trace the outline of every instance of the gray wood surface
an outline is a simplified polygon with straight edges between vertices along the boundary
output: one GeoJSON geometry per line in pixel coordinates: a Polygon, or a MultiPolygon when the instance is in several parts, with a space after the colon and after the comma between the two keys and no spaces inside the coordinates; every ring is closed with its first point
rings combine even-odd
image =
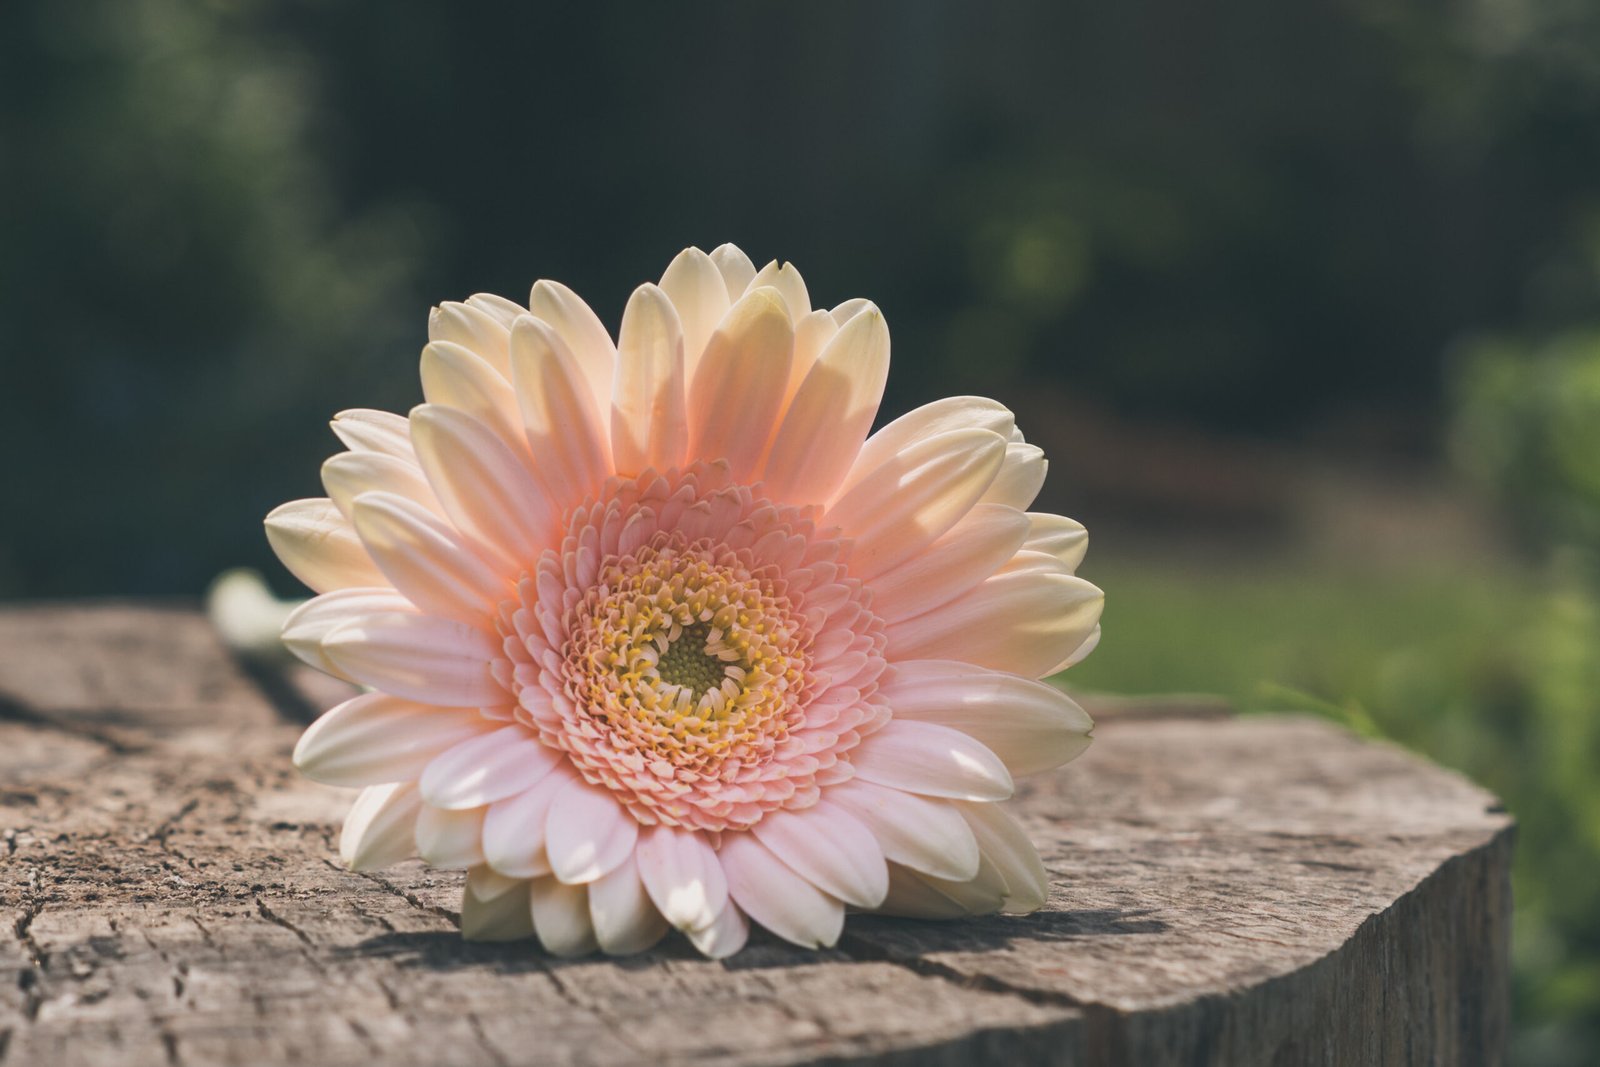
{"type": "Polygon", "coordinates": [[[1053,876],[1050,906],[1036,915],[934,923],[852,916],[837,951],[806,953],[757,934],[748,950],[722,964],[701,960],[679,940],[631,960],[554,961],[532,944],[465,945],[455,931],[460,875],[407,865],[373,876],[342,870],[333,844],[349,793],[300,780],[288,762],[300,713],[339,694],[329,681],[259,682],[230,661],[199,615],[178,606],[17,606],[0,613],[0,953],[13,979],[0,984],[0,1061],[8,1065],[813,1063],[1320,1064],[1501,1062],[1507,1029],[1510,822],[1491,796],[1451,773],[1318,721],[1291,717],[1225,718],[1207,703],[1181,700],[1108,708],[1089,754],[1060,773],[1025,781],[1017,802],[1053,876]]]}

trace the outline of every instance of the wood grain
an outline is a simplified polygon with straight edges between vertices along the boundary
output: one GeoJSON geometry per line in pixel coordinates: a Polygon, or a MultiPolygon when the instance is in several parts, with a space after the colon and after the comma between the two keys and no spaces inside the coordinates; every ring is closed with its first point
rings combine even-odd
{"type": "Polygon", "coordinates": [[[328,681],[261,682],[231,662],[200,617],[182,606],[21,606],[0,612],[0,948],[10,980],[0,984],[0,1062],[19,1065],[820,1063],[1298,1064],[1502,1062],[1506,1037],[1511,823],[1489,794],[1408,754],[1306,718],[1186,716],[1171,703],[1109,716],[1087,756],[1059,773],[1025,781],[1017,802],[1053,876],[1051,904],[1035,916],[934,923],[852,916],[838,950],[807,953],[758,935],[734,960],[707,963],[675,939],[641,958],[554,961],[532,944],[465,945],[455,931],[460,875],[407,864],[377,876],[340,867],[333,842],[349,793],[300,780],[287,760],[306,706],[337,698],[328,681]]]}

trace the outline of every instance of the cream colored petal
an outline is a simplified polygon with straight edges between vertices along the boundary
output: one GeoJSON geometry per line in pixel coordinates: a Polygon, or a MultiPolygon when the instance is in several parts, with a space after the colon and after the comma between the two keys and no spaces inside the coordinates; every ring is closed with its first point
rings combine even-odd
{"type": "Polygon", "coordinates": [[[419,782],[419,788],[426,803],[441,809],[456,810],[482,807],[531,789],[565,759],[560,752],[543,744],[533,732],[519,723],[505,726],[492,732],[483,732],[460,742],[438,755],[426,765],[419,782]]]}
{"type": "Polygon", "coordinates": [[[528,314],[528,309],[507,298],[488,293],[477,293],[467,299],[466,304],[492,316],[509,330],[518,317],[528,314]]]}
{"type": "Polygon", "coordinates": [[[415,604],[396,590],[386,587],[341,589],[317,596],[303,603],[285,619],[280,637],[290,652],[311,666],[347,681],[355,682],[332,662],[322,649],[322,639],[336,627],[351,620],[373,614],[395,612],[416,612],[415,604]]]}
{"type": "Polygon", "coordinates": [[[480,298],[477,304],[448,302],[431,310],[428,325],[429,342],[445,342],[469,351],[482,360],[503,378],[509,378],[508,323],[500,314],[492,313],[480,298]]]}
{"type": "Polygon", "coordinates": [[[589,910],[597,941],[602,951],[615,956],[630,955],[649,949],[663,937],[669,927],[652,902],[640,877],[634,857],[630,855],[614,869],[589,885],[589,910]]]}
{"type": "Polygon", "coordinates": [[[949,603],[916,618],[891,624],[887,630],[892,659],[955,659],[1034,679],[1046,675],[1082,644],[1098,623],[1105,596],[1098,588],[1077,577],[1057,571],[1053,573],[1030,569],[1004,570],[949,603]]]}
{"type": "Polygon", "coordinates": [[[468,416],[492,430],[513,453],[522,456],[525,440],[517,399],[509,381],[509,355],[504,373],[463,347],[448,343],[430,343],[423,351],[420,364],[421,379],[424,397],[428,404],[451,408],[468,416]]]}
{"type": "Polygon", "coordinates": [[[863,478],[833,504],[824,517],[823,525],[836,525],[855,542],[849,559],[852,573],[869,581],[922,551],[966,515],[992,481],[1004,457],[1005,441],[998,434],[982,429],[952,430],[914,443],[863,478]]]}
{"type": "Polygon", "coordinates": [[[732,899],[750,917],[777,936],[803,947],[816,948],[834,946],[842,930],[844,913],[841,901],[819,889],[784,863],[750,832],[736,832],[723,835],[719,853],[732,899]]]}
{"type": "Polygon", "coordinates": [[[812,311],[809,294],[799,271],[790,263],[780,264],[775,260],[770,262],[757,273],[750,283],[748,288],[772,287],[781,295],[788,310],[791,322],[797,322],[812,311]]]}
{"type": "Polygon", "coordinates": [[[288,502],[273,510],[265,520],[266,537],[279,559],[293,575],[318,594],[345,588],[386,586],[390,583],[368,555],[351,525],[328,497],[288,502]]]}
{"type": "Polygon", "coordinates": [[[483,841],[486,860],[494,869],[507,876],[529,878],[551,874],[551,869],[545,848],[546,828],[550,806],[555,797],[575,775],[564,764],[546,775],[531,789],[491,804],[486,816],[483,841]]]}
{"type": "Polygon", "coordinates": [[[1001,504],[1024,510],[1033,502],[1042,487],[1047,471],[1047,465],[1042,448],[1024,443],[1012,442],[1007,445],[1006,457],[999,472],[983,498],[984,502],[1001,504]]]}
{"type": "Polygon", "coordinates": [[[338,413],[330,424],[335,434],[351,451],[380,453],[415,462],[415,457],[410,442],[408,421],[404,416],[388,412],[368,409],[349,409],[338,413]]]}
{"type": "Polygon", "coordinates": [[[550,325],[566,344],[589,383],[596,411],[608,411],[611,401],[617,352],[609,333],[588,305],[571,290],[558,282],[542,280],[533,286],[528,309],[536,316],[550,325]]]}
{"type": "Polygon", "coordinates": [[[397,782],[364,788],[344,820],[340,840],[340,856],[349,867],[358,871],[373,870],[400,862],[415,855],[414,832],[421,805],[420,796],[412,782],[397,782]]]}
{"type": "Polygon", "coordinates": [[[698,460],[729,460],[735,480],[748,479],[765,453],[784,397],[793,349],[793,333],[780,295],[770,288],[754,289],[731,308],[710,339],[689,392],[689,454],[698,460]]]}
{"type": "Polygon", "coordinates": [[[1007,887],[1001,910],[1014,914],[1025,914],[1037,910],[1047,902],[1049,893],[1049,877],[1035,847],[1022,827],[998,805],[986,803],[959,803],[958,807],[974,832],[985,859],[994,864],[1007,887]]]}
{"type": "Polygon", "coordinates": [[[553,498],[569,506],[589,496],[613,471],[608,426],[595,406],[588,385],[577,362],[563,340],[548,324],[531,316],[523,316],[512,331],[513,381],[529,446],[541,480],[553,498]]]}
{"type": "Polygon", "coordinates": [[[1063,516],[1044,513],[1027,513],[1030,524],[1028,535],[1022,547],[1027,550],[1054,556],[1059,560],[1067,573],[1074,573],[1085,557],[1088,545],[1088,534],[1082,524],[1063,516]]]}
{"type": "Polygon", "coordinates": [[[482,829],[486,808],[446,811],[423,802],[417,818],[415,837],[417,853],[432,866],[448,868],[465,868],[484,863],[482,844],[482,829]]]}
{"type": "Polygon", "coordinates": [[[728,903],[726,880],[716,854],[702,834],[663,825],[641,829],[635,852],[640,875],[657,908],[670,924],[682,930],[702,929],[711,925],[728,903]]]}
{"type": "Polygon", "coordinates": [[[803,504],[827,502],[853,463],[870,429],[884,390],[889,367],[890,343],[888,328],[881,314],[874,308],[850,320],[823,348],[785,413],[775,437],[763,476],[773,500],[803,504]]]}
{"type": "Polygon", "coordinates": [[[588,904],[588,888],[584,885],[567,885],[552,877],[534,879],[530,885],[531,913],[537,936],[546,950],[556,956],[569,958],[585,955],[596,950],[598,946],[588,904]]]}
{"type": "Polygon", "coordinates": [[[619,336],[617,369],[610,411],[612,457],[618,472],[635,475],[650,467],[659,471],[683,465],[688,439],[682,327],[672,302],[658,286],[647,284],[636,288],[626,307],[619,336]]]}
{"type": "Polygon", "coordinates": [[[672,301],[681,320],[684,342],[684,365],[685,381],[692,381],[695,370],[712,333],[731,305],[728,288],[711,257],[697,248],[688,248],[675,257],[661,278],[660,287],[672,301]]]}
{"type": "Polygon", "coordinates": [[[503,878],[485,866],[470,869],[463,893],[461,919],[461,931],[464,939],[470,941],[499,942],[514,941],[533,936],[534,931],[526,880],[503,878]]]}
{"type": "Polygon", "coordinates": [[[380,693],[369,693],[344,701],[321,716],[303,733],[293,752],[294,764],[307,778],[335,786],[364,786],[415,780],[433,758],[462,741],[488,733],[494,726],[475,709],[445,708],[418,704],[380,693]]]}
{"type": "Polygon", "coordinates": [[[411,413],[412,435],[423,469],[446,512],[463,532],[503,554],[510,561],[526,569],[555,538],[556,512],[546,492],[524,464],[492,430],[453,408],[422,404],[411,413]]]}
{"type": "Polygon", "coordinates": [[[564,883],[575,884],[591,882],[612,870],[633,852],[638,833],[638,824],[632,815],[620,806],[609,791],[575,778],[553,798],[547,818],[545,845],[554,875],[564,883]]]}
{"type": "Polygon", "coordinates": [[[800,811],[780,810],[766,814],[750,831],[789,867],[823,891],[853,906],[870,909],[881,903],[887,890],[887,869],[882,848],[871,831],[850,812],[824,799],[800,811]]]}
{"type": "Polygon", "coordinates": [[[918,795],[856,778],[827,789],[826,798],[850,812],[874,834],[887,860],[939,877],[961,880],[975,876],[981,858],[975,837],[963,817],[948,801],[918,795]]]}
{"type": "Polygon", "coordinates": [[[889,890],[877,913],[921,919],[945,920],[963,917],[968,914],[967,909],[939,891],[906,867],[890,863],[889,890]]]}
{"type": "Polygon", "coordinates": [[[1085,640],[1064,660],[1048,673],[1053,674],[1067,669],[1086,659],[1098,646],[1101,640],[1102,626],[1098,623],[1085,640]]]}
{"type": "Polygon", "coordinates": [[[978,873],[972,879],[960,881],[943,879],[913,871],[905,870],[907,876],[921,881],[956,904],[967,915],[985,915],[1001,911],[1005,905],[1009,886],[990,857],[984,856],[980,862],[978,873]]]}
{"type": "Polygon", "coordinates": [[[850,491],[857,483],[919,442],[955,430],[982,429],[997,433],[1006,441],[1015,425],[1012,413],[997,402],[984,398],[963,396],[942,399],[915,409],[890,423],[871,436],[863,446],[859,456],[838,490],[840,496],[850,491]]]}
{"type": "Polygon", "coordinates": [[[792,399],[824,348],[839,331],[839,324],[828,311],[816,310],[805,316],[795,323],[794,357],[791,366],[789,381],[785,391],[786,397],[792,399]]]}
{"type": "Polygon", "coordinates": [[[858,779],[922,795],[967,800],[1003,800],[1013,795],[1013,781],[1003,762],[983,745],[966,734],[941,726],[897,718],[865,739],[852,754],[851,761],[858,779]]]}
{"type": "Polygon", "coordinates": [[[509,697],[490,674],[490,662],[501,653],[498,642],[485,631],[453,620],[419,614],[387,613],[368,616],[341,624],[326,635],[322,645],[327,656],[343,672],[365,685],[426,704],[451,707],[484,707],[504,704],[509,697]]]}
{"type": "Polygon", "coordinates": [[[335,455],[324,463],[321,472],[324,488],[342,514],[349,518],[354,498],[364,492],[380,491],[393,493],[414,501],[431,511],[442,514],[441,507],[415,459],[403,459],[389,454],[351,451],[335,455]]]}
{"type": "Polygon", "coordinates": [[[710,959],[717,960],[729,957],[744,947],[749,935],[749,923],[743,912],[730,900],[710,925],[687,931],[687,936],[696,949],[710,959]]]}
{"type": "Polygon", "coordinates": [[[735,245],[728,243],[718,247],[710,253],[710,258],[724,279],[730,305],[744,295],[756,273],[753,263],[745,253],[735,245]]]}
{"type": "Polygon", "coordinates": [[[1029,530],[1028,518],[1021,512],[1006,506],[980,503],[923,551],[870,581],[873,611],[888,623],[914,617],[948,602],[998,571],[1020,548],[1029,530]]]}
{"type": "Polygon", "coordinates": [[[836,305],[829,313],[838,326],[842,326],[856,315],[870,307],[877,306],[865,298],[853,298],[836,305]]]}
{"type": "Polygon", "coordinates": [[[427,613],[447,617],[475,626],[489,624],[499,602],[510,592],[509,585],[446,520],[413,501],[393,493],[373,491],[358,497],[352,508],[354,526],[370,556],[396,589],[427,613]]]}
{"type": "Polygon", "coordinates": [[[878,698],[888,704],[896,718],[935,723],[969,734],[1001,758],[1014,776],[1036,773],[1069,763],[1090,746],[1093,722],[1080,706],[1057,687],[1011,674],[983,669],[967,663],[945,660],[896,661],[891,677],[879,685],[878,698]]]}

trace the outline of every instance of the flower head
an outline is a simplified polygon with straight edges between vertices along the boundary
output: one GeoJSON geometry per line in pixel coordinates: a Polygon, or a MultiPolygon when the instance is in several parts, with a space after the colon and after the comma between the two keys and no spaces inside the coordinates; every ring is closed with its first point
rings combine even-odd
{"type": "Polygon", "coordinates": [[[319,594],[288,618],[284,642],[309,663],[373,690],[331,709],[300,739],[295,763],[313,779],[364,788],[346,822],[340,850],[353,867],[374,868],[418,854],[431,864],[469,868],[461,919],[469,938],[537,937],[556,953],[641,951],[675,926],[713,957],[738,950],[754,921],[799,945],[833,944],[846,907],[936,917],[1040,907],[1047,891],[1044,869],[1023,830],[995,804],[1012,794],[1012,777],[1061,765],[1088,746],[1090,720],[1060,691],[1036,680],[1084,657],[1097,641],[1101,591],[1075,576],[1087,536],[1071,519],[1028,512],[1046,468],[1000,404],[965,396],[924,406],[869,436],[889,368],[889,332],[877,307],[863,300],[815,310],[797,270],[773,263],[758,272],[736,247],[688,250],[629,300],[616,341],[570,289],[541,280],[526,307],[489,295],[434,309],[421,365],[425,402],[406,417],[368,410],[341,412],[332,427],[348,449],[323,465],[326,498],[290,502],[267,517],[268,538],[286,566],[319,594]]]}

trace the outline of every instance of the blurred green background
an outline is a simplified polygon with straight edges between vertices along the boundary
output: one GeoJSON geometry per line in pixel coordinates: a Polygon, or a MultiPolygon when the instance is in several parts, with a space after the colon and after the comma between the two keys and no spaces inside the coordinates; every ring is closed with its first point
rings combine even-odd
{"type": "Polygon", "coordinates": [[[1522,821],[1517,876],[1516,1063],[1589,1064],[1600,1047],[1600,43],[1600,6],[1589,0],[1375,0],[813,4],[447,5],[417,0],[12,0],[0,46],[0,597],[195,595],[224,567],[254,564],[294,590],[267,554],[259,518],[278,501],[314,494],[329,414],[345,406],[410,407],[428,305],[486,289],[520,298],[539,275],[568,281],[614,324],[627,294],[685,245],[737,241],[755,257],[794,259],[821,303],[871,295],[894,329],[896,362],[886,413],[961,390],[1009,402],[1055,463],[1042,505],[1083,518],[1095,536],[1086,574],[1109,590],[1105,644],[1071,679],[1094,689],[1218,691],[1245,710],[1308,709],[1412,746],[1498,790],[1522,821]]]}

